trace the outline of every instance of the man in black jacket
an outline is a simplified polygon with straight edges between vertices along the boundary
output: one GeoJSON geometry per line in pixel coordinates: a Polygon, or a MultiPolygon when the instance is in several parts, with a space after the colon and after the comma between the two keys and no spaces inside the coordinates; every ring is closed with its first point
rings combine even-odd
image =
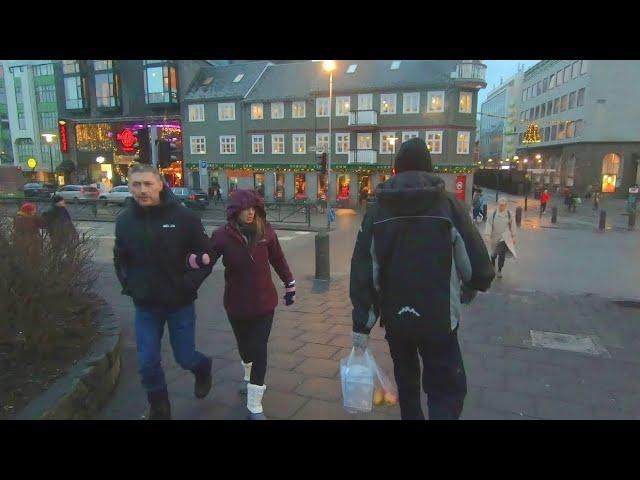
{"type": "Polygon", "coordinates": [[[445,192],[443,179],[433,174],[430,155],[424,140],[414,138],[402,144],[395,161],[396,175],[377,187],[375,202],[364,217],[357,239],[351,263],[350,295],[353,306],[353,345],[358,352],[366,349],[369,333],[379,317],[385,329],[393,361],[402,419],[424,419],[420,398],[420,374],[419,353],[423,361],[422,386],[428,397],[429,419],[459,419],[466,394],[466,378],[457,336],[461,303],[469,303],[478,291],[486,291],[495,276],[483,238],[473,225],[463,204],[450,193],[445,192]]]}
{"type": "Polygon", "coordinates": [[[64,198],[55,193],[52,198],[53,207],[42,215],[54,249],[59,250],[78,241],[78,234],[74,226],[70,216],[67,210],[64,198]]]}
{"type": "Polygon", "coordinates": [[[171,419],[170,406],[165,378],[160,359],[161,339],[167,322],[174,357],[180,366],[193,372],[195,376],[195,397],[204,398],[212,387],[212,360],[195,350],[195,311],[194,304],[199,287],[212,270],[205,266],[197,270],[188,269],[186,262],[189,252],[207,252],[209,241],[199,218],[187,208],[179,204],[176,198],[163,181],[155,166],[137,163],[129,172],[130,189],[135,201],[117,217],[114,259],[116,272],[122,286],[122,293],[131,297],[135,305],[135,323],[139,370],[150,405],[149,419],[171,419]]]}

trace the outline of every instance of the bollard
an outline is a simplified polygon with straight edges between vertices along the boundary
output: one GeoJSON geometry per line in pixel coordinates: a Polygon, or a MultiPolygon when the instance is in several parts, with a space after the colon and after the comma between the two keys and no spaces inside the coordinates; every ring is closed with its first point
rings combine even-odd
{"type": "Polygon", "coordinates": [[[553,224],[557,223],[557,215],[558,211],[557,207],[553,207],[552,210],[552,214],[551,221],[553,224]]]}
{"type": "Polygon", "coordinates": [[[517,207],[516,210],[516,226],[519,227],[521,226],[522,214],[522,207],[517,207]]]}
{"type": "Polygon", "coordinates": [[[606,226],[606,211],[602,210],[600,211],[599,228],[600,231],[604,231],[606,226]]]}
{"type": "Polygon", "coordinates": [[[326,280],[326,281],[330,280],[330,239],[327,232],[318,232],[315,238],[315,254],[316,258],[315,279],[326,280]]]}
{"type": "Polygon", "coordinates": [[[631,213],[629,214],[628,225],[628,229],[630,230],[634,230],[636,221],[636,217],[635,213],[631,213]]]}
{"type": "Polygon", "coordinates": [[[483,213],[482,211],[483,217],[483,222],[486,222],[487,220],[488,209],[487,204],[484,204],[483,207],[483,213]]]}

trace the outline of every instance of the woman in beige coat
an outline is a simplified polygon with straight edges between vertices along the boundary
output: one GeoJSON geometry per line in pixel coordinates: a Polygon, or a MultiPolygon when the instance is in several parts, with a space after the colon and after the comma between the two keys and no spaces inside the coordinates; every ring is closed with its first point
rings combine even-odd
{"type": "Polygon", "coordinates": [[[505,198],[500,198],[498,202],[498,208],[489,217],[486,225],[485,236],[488,236],[491,255],[491,260],[495,269],[496,257],[498,260],[498,270],[497,277],[502,278],[502,272],[507,254],[517,258],[515,247],[515,237],[511,213],[507,208],[507,202],[505,198]]]}

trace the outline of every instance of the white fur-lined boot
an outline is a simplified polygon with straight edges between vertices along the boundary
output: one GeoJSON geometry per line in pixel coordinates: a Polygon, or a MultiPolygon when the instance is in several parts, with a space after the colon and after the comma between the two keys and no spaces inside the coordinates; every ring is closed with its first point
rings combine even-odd
{"type": "Polygon", "coordinates": [[[247,395],[247,386],[250,381],[251,370],[252,366],[252,362],[246,363],[245,364],[242,360],[241,363],[242,363],[244,370],[244,377],[239,388],[239,392],[243,395],[247,395]]]}
{"type": "Polygon", "coordinates": [[[250,413],[248,419],[251,420],[267,420],[267,417],[263,414],[262,399],[266,389],[266,385],[256,385],[249,383],[247,385],[247,407],[250,413]]]}

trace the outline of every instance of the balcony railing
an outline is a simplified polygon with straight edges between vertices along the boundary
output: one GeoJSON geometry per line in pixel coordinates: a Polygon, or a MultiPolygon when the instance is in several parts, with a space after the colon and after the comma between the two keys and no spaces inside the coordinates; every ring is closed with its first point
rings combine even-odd
{"type": "Polygon", "coordinates": [[[467,83],[486,86],[486,65],[478,62],[467,62],[458,63],[456,70],[452,72],[451,77],[458,82],[462,82],[467,83]]]}
{"type": "Polygon", "coordinates": [[[350,150],[348,157],[348,164],[377,164],[377,151],[369,149],[357,149],[355,150],[350,150]]]}
{"type": "Polygon", "coordinates": [[[375,126],[378,124],[377,117],[377,111],[373,110],[353,110],[355,111],[350,111],[348,125],[351,126],[375,126]]]}

